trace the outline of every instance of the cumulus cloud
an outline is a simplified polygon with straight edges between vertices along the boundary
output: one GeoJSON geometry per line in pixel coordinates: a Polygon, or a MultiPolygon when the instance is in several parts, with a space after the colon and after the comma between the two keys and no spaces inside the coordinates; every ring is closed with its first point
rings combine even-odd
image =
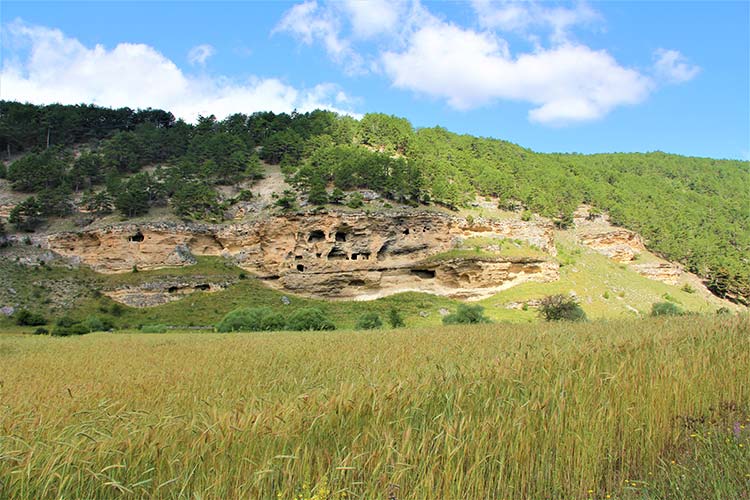
{"type": "Polygon", "coordinates": [[[674,50],[658,49],[654,52],[654,70],[657,78],[668,83],[682,83],[693,79],[700,73],[701,68],[688,62],[687,58],[678,51],[674,50]]]}
{"type": "Polygon", "coordinates": [[[417,0],[383,1],[346,0],[339,3],[308,0],[289,8],[275,30],[290,33],[306,44],[322,43],[333,60],[347,64],[354,61],[359,70],[366,67],[389,78],[393,86],[442,99],[455,109],[466,110],[506,100],[530,103],[529,120],[540,123],[557,125],[600,119],[618,107],[641,103],[662,83],[680,83],[693,78],[700,69],[689,64],[679,52],[659,50],[653,70],[647,73],[620,64],[607,50],[596,50],[574,40],[571,33],[574,28],[602,23],[602,17],[584,1],[562,5],[536,1],[472,0],[471,7],[477,17],[477,29],[460,26],[435,16],[417,0]],[[514,53],[502,34],[506,32],[514,32],[534,41],[534,51],[514,53]],[[540,44],[541,34],[548,34],[548,44],[540,44]]]}
{"type": "Polygon", "coordinates": [[[489,32],[477,32],[446,23],[438,23],[415,32],[407,49],[400,52],[385,52],[382,57],[385,70],[395,86],[446,99],[449,105],[458,109],[470,109],[499,99],[529,102],[536,106],[528,113],[532,121],[549,124],[556,124],[597,119],[619,106],[641,102],[647,97],[653,85],[650,79],[637,71],[620,66],[614,58],[605,51],[596,51],[582,45],[568,44],[549,49],[512,57],[506,42],[489,32]]]}
{"type": "Polygon", "coordinates": [[[208,58],[209,58],[215,54],[215,50],[214,47],[208,44],[201,44],[190,49],[188,53],[188,61],[193,65],[199,65],[204,66],[208,58]]]}
{"type": "Polygon", "coordinates": [[[578,2],[571,7],[551,6],[534,1],[484,0],[472,0],[472,4],[481,28],[529,34],[533,29],[544,29],[551,30],[551,40],[556,43],[561,43],[568,40],[570,29],[577,25],[588,25],[602,20],[601,16],[585,2],[578,2]]]}
{"type": "Polygon", "coordinates": [[[274,28],[274,32],[287,32],[305,44],[309,45],[315,42],[321,42],[329,55],[334,61],[343,65],[349,73],[358,73],[363,71],[363,61],[360,55],[353,50],[349,42],[340,36],[340,19],[329,9],[320,7],[315,0],[310,0],[294,6],[285,13],[278,25],[274,28]]]}
{"type": "Polygon", "coordinates": [[[142,44],[122,43],[110,50],[100,45],[89,47],[57,30],[16,21],[4,27],[5,38],[10,39],[6,46],[4,65],[0,73],[3,99],[41,104],[48,103],[76,104],[81,103],[94,103],[102,106],[143,108],[152,107],[165,109],[188,121],[194,121],[198,115],[214,114],[221,118],[236,112],[250,113],[261,110],[288,112],[294,109],[305,111],[317,108],[333,110],[342,113],[355,114],[338,106],[349,102],[341,99],[342,90],[334,84],[321,84],[308,89],[298,89],[274,78],[252,78],[241,82],[222,77],[195,76],[185,73],[174,63],[152,47],[142,44]]]}

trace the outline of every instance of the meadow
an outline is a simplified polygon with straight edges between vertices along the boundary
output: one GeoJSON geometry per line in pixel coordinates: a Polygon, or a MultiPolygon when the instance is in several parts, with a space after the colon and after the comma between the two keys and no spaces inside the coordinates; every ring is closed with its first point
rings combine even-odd
{"type": "Polygon", "coordinates": [[[62,338],[0,333],[0,499],[86,498],[303,499],[381,498],[386,499],[750,499],[750,317],[724,315],[590,321],[582,324],[498,324],[367,331],[248,333],[102,333],[62,338]]]}

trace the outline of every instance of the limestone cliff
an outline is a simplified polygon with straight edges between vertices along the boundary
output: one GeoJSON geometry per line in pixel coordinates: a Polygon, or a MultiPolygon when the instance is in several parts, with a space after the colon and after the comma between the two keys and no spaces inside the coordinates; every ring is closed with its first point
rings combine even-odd
{"type": "Polygon", "coordinates": [[[414,290],[467,298],[483,297],[523,281],[548,281],[557,279],[557,264],[550,258],[556,254],[552,226],[545,222],[525,222],[518,220],[490,221],[473,221],[433,212],[371,213],[322,213],[265,217],[254,222],[224,225],[157,223],[115,225],[78,232],[57,233],[48,237],[48,247],[57,254],[77,259],[101,273],[114,273],[193,264],[195,255],[219,255],[232,259],[241,267],[266,280],[272,286],[300,294],[333,298],[374,298],[399,291],[414,290]],[[517,258],[488,257],[443,259],[431,261],[425,259],[455,248],[457,241],[475,236],[518,240],[539,249],[543,257],[517,258]]]}

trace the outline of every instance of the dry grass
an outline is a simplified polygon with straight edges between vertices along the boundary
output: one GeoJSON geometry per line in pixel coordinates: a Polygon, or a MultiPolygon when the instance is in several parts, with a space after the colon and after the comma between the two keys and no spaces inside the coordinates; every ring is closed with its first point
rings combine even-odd
{"type": "Polygon", "coordinates": [[[365,333],[359,332],[243,334],[99,334],[63,339],[12,335],[0,335],[0,498],[92,498],[316,498],[587,499],[600,498],[748,498],[750,460],[747,425],[750,396],[750,322],[745,315],[719,319],[698,317],[589,323],[581,325],[490,325],[365,333]]]}

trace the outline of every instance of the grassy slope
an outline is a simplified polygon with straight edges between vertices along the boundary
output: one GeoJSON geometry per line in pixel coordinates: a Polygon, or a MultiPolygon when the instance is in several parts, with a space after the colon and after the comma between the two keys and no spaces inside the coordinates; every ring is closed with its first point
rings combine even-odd
{"type": "Polygon", "coordinates": [[[490,325],[373,332],[242,334],[98,334],[69,338],[0,335],[0,397],[0,498],[180,498],[296,498],[306,482],[333,491],[316,499],[346,498],[469,498],[662,499],[745,498],[750,492],[750,386],[744,374],[750,370],[749,317],[628,320],[556,325],[490,325]]]}

